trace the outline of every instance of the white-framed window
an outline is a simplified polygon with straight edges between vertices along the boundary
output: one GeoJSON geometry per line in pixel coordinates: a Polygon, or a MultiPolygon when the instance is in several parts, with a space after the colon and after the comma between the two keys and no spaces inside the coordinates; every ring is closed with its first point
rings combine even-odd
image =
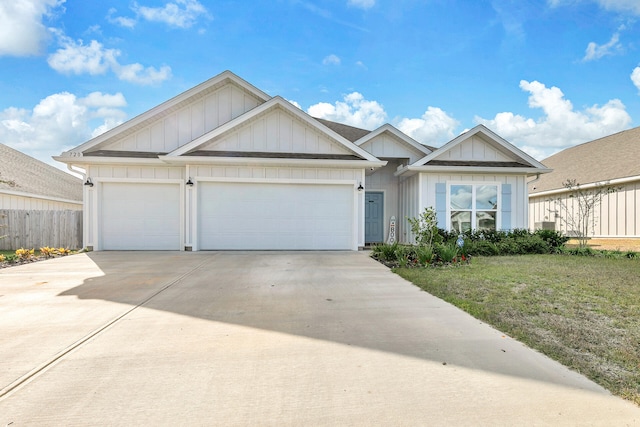
{"type": "Polygon", "coordinates": [[[500,229],[500,183],[486,182],[480,183],[450,183],[447,187],[447,205],[448,225],[450,230],[460,233],[471,231],[496,230],[500,229]]]}

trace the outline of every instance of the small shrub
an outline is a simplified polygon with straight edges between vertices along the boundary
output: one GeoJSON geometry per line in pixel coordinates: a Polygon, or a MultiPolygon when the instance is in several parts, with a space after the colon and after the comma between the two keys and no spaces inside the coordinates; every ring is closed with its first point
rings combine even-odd
{"type": "Polygon", "coordinates": [[[553,252],[557,252],[557,249],[563,247],[566,242],[571,238],[565,236],[561,233],[554,230],[544,230],[540,229],[535,231],[534,235],[538,236],[548,243],[553,252]]]}
{"type": "Polygon", "coordinates": [[[62,255],[60,256],[65,256],[70,254],[70,249],[61,247],[56,250],[57,254],[62,255]]]}
{"type": "Polygon", "coordinates": [[[45,247],[41,247],[39,250],[41,255],[45,257],[45,258],[49,258],[54,256],[57,250],[55,248],[45,247]]]}
{"type": "Polygon", "coordinates": [[[469,241],[465,243],[466,251],[467,255],[486,256],[495,256],[500,254],[500,251],[498,247],[495,243],[488,241],[469,241]]]}
{"type": "Polygon", "coordinates": [[[431,208],[425,208],[424,212],[417,218],[407,218],[411,228],[412,233],[415,235],[415,239],[418,245],[423,245],[430,246],[440,241],[440,235],[437,226],[437,221],[435,209],[431,208]]]}
{"type": "Polygon", "coordinates": [[[21,248],[17,250],[16,249],[15,254],[19,259],[24,260],[29,260],[33,258],[35,253],[35,249],[27,249],[21,248]]]}
{"type": "Polygon", "coordinates": [[[445,244],[439,244],[435,245],[435,251],[439,258],[443,263],[450,263],[454,261],[458,254],[458,248],[455,244],[447,243],[445,244]]]}
{"type": "Polygon", "coordinates": [[[396,252],[398,245],[397,243],[389,244],[384,244],[376,245],[374,248],[374,254],[377,254],[382,261],[396,261],[396,252]]]}
{"type": "Polygon", "coordinates": [[[5,262],[6,258],[4,254],[0,254],[0,263],[5,262]]]}
{"type": "Polygon", "coordinates": [[[432,246],[421,246],[416,248],[416,259],[419,265],[425,266],[431,264],[433,260],[434,256],[434,251],[432,246]]]}

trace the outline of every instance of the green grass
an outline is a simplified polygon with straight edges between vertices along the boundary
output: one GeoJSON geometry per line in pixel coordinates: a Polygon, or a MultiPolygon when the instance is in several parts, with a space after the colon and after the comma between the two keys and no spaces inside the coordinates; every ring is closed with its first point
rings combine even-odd
{"type": "Polygon", "coordinates": [[[611,258],[551,255],[526,255],[522,256],[476,257],[470,265],[457,268],[395,269],[396,273],[428,292],[453,304],[535,349],[592,379],[615,394],[640,405],[640,259],[611,258]]]}

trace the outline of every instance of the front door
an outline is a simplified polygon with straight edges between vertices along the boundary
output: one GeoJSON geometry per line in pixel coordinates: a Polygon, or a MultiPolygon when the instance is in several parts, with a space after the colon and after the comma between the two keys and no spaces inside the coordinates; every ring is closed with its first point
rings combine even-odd
{"type": "Polygon", "coordinates": [[[384,196],[384,192],[365,192],[365,244],[380,243],[384,240],[384,220],[383,216],[384,196]]]}

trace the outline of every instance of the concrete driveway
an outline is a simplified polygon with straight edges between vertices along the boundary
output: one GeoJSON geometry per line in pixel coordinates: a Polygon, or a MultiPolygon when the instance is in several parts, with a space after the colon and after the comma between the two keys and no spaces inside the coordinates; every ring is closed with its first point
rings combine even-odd
{"type": "Polygon", "coordinates": [[[0,270],[0,425],[373,425],[640,425],[640,408],[614,397],[600,387],[438,299],[414,287],[360,252],[223,252],[193,253],[167,252],[101,252],[74,256],[0,270]]]}

